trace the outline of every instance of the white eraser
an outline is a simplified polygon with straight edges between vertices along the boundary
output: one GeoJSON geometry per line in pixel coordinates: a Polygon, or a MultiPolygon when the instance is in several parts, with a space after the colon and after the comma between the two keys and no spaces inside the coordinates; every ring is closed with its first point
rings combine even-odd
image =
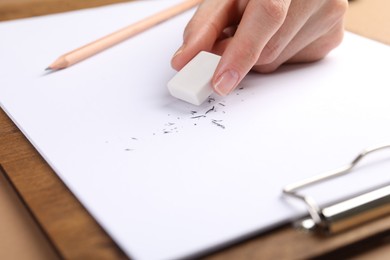
{"type": "Polygon", "coordinates": [[[200,105],[213,93],[213,89],[211,85],[211,80],[214,73],[219,62],[221,57],[217,55],[203,51],[202,51],[196,56],[171,79],[168,83],[168,88],[171,95],[179,99],[186,101],[195,105],[200,105]]]}

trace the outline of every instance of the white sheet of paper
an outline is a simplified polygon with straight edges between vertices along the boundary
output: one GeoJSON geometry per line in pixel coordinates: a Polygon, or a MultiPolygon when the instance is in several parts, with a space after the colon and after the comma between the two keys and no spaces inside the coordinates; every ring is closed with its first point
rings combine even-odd
{"type": "MultiPolygon", "coordinates": [[[[343,44],[322,61],[312,64],[287,66],[270,75],[249,74],[237,90],[226,98],[215,96],[199,108],[170,97],[165,84],[175,73],[170,67],[170,58],[181,43],[183,30],[192,13],[188,12],[70,68],[52,74],[43,71],[56,57],[62,54],[178,2],[165,0],[136,2],[36,18],[0,23],[0,104],[71,190],[128,255],[136,259],[171,259],[197,254],[254,233],[263,231],[297,216],[304,211],[281,199],[281,190],[284,185],[346,164],[364,148],[390,140],[390,82],[388,70],[390,66],[390,47],[348,33],[343,44]]],[[[324,202],[388,181],[389,160],[381,160],[350,176],[317,190],[317,200],[324,202]]]]}

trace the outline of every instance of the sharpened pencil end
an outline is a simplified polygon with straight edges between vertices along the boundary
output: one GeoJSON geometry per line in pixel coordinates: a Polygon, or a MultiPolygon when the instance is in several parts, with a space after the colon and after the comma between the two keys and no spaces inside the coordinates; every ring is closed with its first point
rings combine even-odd
{"type": "Polygon", "coordinates": [[[71,65],[67,60],[66,57],[62,56],[61,56],[45,69],[48,71],[55,71],[59,70],[64,69],[71,65]]]}

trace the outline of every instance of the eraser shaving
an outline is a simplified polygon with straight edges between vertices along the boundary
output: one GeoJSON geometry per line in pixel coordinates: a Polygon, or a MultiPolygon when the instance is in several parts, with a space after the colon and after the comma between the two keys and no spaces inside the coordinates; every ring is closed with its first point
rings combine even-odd
{"type": "Polygon", "coordinates": [[[167,84],[170,94],[175,97],[195,105],[200,105],[213,93],[213,89],[211,83],[212,77],[220,60],[221,57],[217,55],[203,51],[198,54],[174,76],[167,84]]]}

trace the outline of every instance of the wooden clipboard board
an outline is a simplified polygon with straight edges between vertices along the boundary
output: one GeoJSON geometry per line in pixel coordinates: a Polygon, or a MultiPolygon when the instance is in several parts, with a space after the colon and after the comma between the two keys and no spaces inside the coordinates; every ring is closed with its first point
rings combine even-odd
{"type": "MultiPolygon", "coordinates": [[[[60,258],[71,259],[126,259],[126,256],[83,207],[66,187],[2,110],[0,110],[0,172],[5,176],[33,217],[35,221],[49,240],[60,258]]],[[[390,254],[390,248],[388,241],[390,234],[390,216],[331,237],[318,237],[298,232],[289,225],[283,226],[264,234],[257,236],[239,244],[233,245],[207,256],[208,259],[303,259],[321,257],[351,257],[357,254],[361,257],[373,258],[382,258],[390,254]]],[[[390,21],[387,16],[390,6],[390,2],[386,0],[355,0],[350,2],[350,8],[347,15],[346,28],[350,31],[385,43],[390,45],[390,21]]],[[[87,2],[54,0],[2,0],[0,4],[0,20],[7,20],[91,7],[118,2],[124,2],[124,0],[100,0],[87,2]]]]}

